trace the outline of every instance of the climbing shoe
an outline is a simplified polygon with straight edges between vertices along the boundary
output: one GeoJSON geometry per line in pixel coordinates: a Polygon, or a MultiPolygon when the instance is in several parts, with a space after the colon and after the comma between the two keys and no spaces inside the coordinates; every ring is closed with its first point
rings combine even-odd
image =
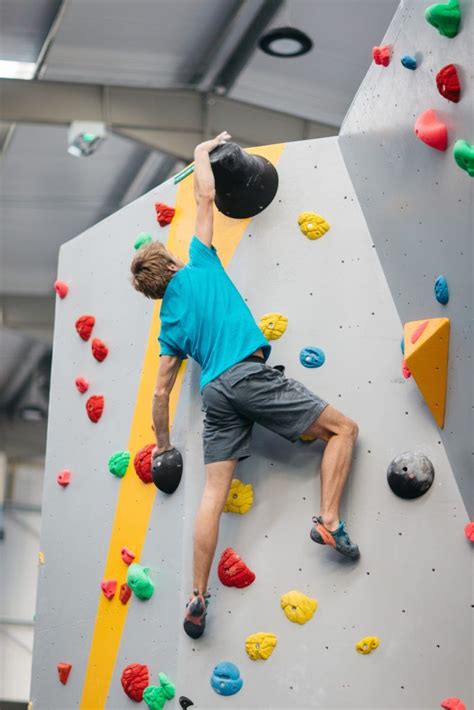
{"type": "Polygon", "coordinates": [[[320,544],[326,545],[330,545],[340,553],[351,558],[357,558],[360,554],[358,546],[351,542],[350,538],[345,528],[345,523],[341,520],[336,530],[330,531],[324,526],[322,518],[318,516],[313,518],[314,525],[311,530],[310,535],[312,540],[320,544]]]}
{"type": "Polygon", "coordinates": [[[192,595],[186,606],[186,614],[183,625],[185,631],[187,635],[194,639],[201,637],[205,630],[207,610],[210,596],[209,594],[199,594],[198,591],[194,590],[192,595]]]}

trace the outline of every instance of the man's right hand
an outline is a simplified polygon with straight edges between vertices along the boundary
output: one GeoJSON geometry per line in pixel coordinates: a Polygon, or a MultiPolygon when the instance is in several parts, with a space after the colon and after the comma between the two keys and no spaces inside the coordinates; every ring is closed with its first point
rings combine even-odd
{"type": "Polygon", "coordinates": [[[195,153],[202,151],[209,153],[216,148],[221,145],[225,144],[227,140],[231,139],[231,135],[226,131],[224,131],[219,134],[213,139],[203,142],[197,145],[195,149],[195,153]]]}

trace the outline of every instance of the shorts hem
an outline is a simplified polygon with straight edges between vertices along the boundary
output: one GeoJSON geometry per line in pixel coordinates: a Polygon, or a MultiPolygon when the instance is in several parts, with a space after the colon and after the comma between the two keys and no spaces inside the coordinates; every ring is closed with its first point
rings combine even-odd
{"type": "Polygon", "coordinates": [[[322,402],[318,402],[310,412],[303,417],[295,428],[299,433],[288,439],[293,443],[295,443],[311,424],[320,417],[320,416],[329,403],[324,401],[320,401],[322,402]]]}
{"type": "Polygon", "coordinates": [[[249,449],[244,452],[232,452],[232,454],[226,455],[214,455],[210,454],[204,456],[204,464],[207,464],[221,462],[237,459],[239,462],[247,458],[251,455],[249,449]]]}

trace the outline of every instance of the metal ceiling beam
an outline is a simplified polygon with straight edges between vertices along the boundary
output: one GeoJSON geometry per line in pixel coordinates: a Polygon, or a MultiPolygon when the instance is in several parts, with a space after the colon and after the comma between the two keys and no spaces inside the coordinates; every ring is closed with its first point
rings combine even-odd
{"type": "Polygon", "coordinates": [[[188,90],[149,89],[40,81],[26,81],[2,79],[0,83],[0,120],[22,123],[68,124],[74,120],[104,121],[110,129],[171,155],[187,160],[191,158],[196,143],[224,129],[229,131],[235,140],[246,146],[275,143],[336,135],[339,130],[335,127],[245,103],[228,97],[188,90]]]}

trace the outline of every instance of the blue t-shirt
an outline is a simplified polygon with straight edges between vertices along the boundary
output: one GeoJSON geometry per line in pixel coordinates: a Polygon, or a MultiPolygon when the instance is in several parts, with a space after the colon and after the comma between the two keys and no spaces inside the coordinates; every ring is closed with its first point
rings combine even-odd
{"type": "Polygon", "coordinates": [[[161,329],[159,339],[161,355],[171,355],[183,358],[190,356],[200,364],[202,369],[200,384],[202,390],[204,386],[235,364],[262,347],[266,361],[270,353],[271,347],[256,323],[249,309],[224,269],[214,247],[208,247],[193,235],[189,250],[189,263],[174,274],[166,288],[161,307],[161,329]]]}

